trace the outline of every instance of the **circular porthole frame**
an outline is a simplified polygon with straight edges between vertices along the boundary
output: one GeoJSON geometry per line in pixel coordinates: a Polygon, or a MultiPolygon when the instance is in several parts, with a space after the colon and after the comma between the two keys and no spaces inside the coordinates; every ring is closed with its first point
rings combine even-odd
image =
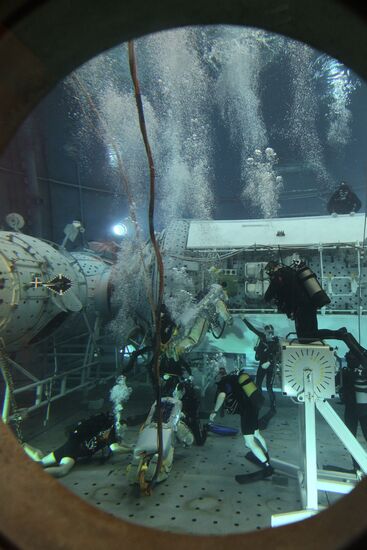
{"type": "MultiPolygon", "coordinates": [[[[0,106],[1,112],[0,147],[4,148],[22,122],[43,97],[62,79],[81,64],[103,51],[124,41],[157,31],[186,25],[231,24],[257,27],[302,41],[339,59],[367,81],[367,11],[360,2],[335,0],[206,0],[77,0],[69,2],[54,0],[13,0],[0,5],[0,106]]],[[[167,550],[173,546],[177,549],[218,550],[233,546],[237,548],[308,549],[347,548],[367,540],[367,480],[363,480],[351,493],[326,510],[308,520],[282,527],[249,533],[223,536],[195,536],[171,533],[143,527],[121,520],[92,507],[67,490],[26,457],[10,430],[0,422],[0,479],[1,495],[0,518],[0,546],[4,548],[39,549],[53,548],[74,549],[90,548],[167,550]]]]}

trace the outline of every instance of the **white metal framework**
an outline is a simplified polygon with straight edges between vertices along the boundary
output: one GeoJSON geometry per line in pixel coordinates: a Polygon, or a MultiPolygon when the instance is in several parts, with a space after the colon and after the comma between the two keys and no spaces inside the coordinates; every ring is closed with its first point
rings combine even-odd
{"type": "Polygon", "coordinates": [[[350,492],[354,487],[360,478],[359,473],[354,474],[342,473],[335,471],[325,471],[317,469],[317,453],[315,413],[317,409],[331,428],[359,465],[363,474],[367,474],[367,453],[331,406],[326,400],[335,394],[335,358],[330,347],[320,344],[305,345],[297,343],[293,344],[288,342],[282,345],[282,387],[284,395],[295,396],[300,404],[299,410],[301,427],[300,432],[303,461],[302,467],[274,459],[273,461],[275,468],[298,478],[300,486],[302,509],[292,512],[272,515],[272,526],[274,527],[301,520],[310,517],[320,511],[318,491],[328,491],[343,494],[350,492]]]}
{"type": "Polygon", "coordinates": [[[7,424],[17,414],[20,418],[38,409],[45,408],[44,425],[48,422],[50,414],[51,404],[60,399],[77,391],[87,391],[100,384],[116,378],[120,360],[117,348],[113,346],[108,351],[105,337],[99,337],[98,316],[92,328],[84,314],[84,327],[82,326],[76,335],[70,336],[64,340],[53,338],[50,342],[47,354],[48,374],[40,379],[8,356],[3,357],[7,364],[8,369],[13,379],[18,372],[29,382],[12,384],[13,388],[9,386],[8,380],[5,380],[5,388],[2,412],[2,421],[7,424]],[[13,409],[16,403],[17,411],[13,409]],[[100,354],[103,347],[104,353],[100,354]]]}

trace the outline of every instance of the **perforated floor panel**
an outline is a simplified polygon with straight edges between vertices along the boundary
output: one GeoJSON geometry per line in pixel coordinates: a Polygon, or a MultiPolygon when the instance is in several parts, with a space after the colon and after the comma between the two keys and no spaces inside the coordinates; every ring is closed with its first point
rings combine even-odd
{"type": "MultiPolygon", "coordinates": [[[[204,447],[176,448],[173,468],[168,480],[156,486],[151,496],[141,496],[137,488],[128,485],[125,473],[131,455],[113,456],[103,464],[98,457],[86,463],[78,463],[67,477],[60,480],[64,485],[91,504],[111,514],[136,523],[169,531],[199,534],[221,534],[250,531],[270,527],[272,514],[297,510],[301,508],[298,482],[276,471],[270,479],[239,486],[233,477],[237,474],[253,472],[258,468],[245,459],[246,452],[241,434],[232,437],[210,434],[204,447]]],[[[298,405],[280,395],[278,399],[278,412],[263,433],[267,441],[271,457],[300,465],[299,450],[298,405]]],[[[332,464],[346,468],[352,468],[351,458],[325,421],[317,413],[318,468],[326,464],[332,464]]],[[[334,494],[319,493],[321,505],[326,506],[341,497],[334,494]]],[[[219,422],[239,428],[239,418],[227,416],[219,422]]],[[[137,437],[138,427],[128,429],[126,440],[132,444],[137,437]]],[[[54,429],[47,439],[47,446],[53,441],[62,438],[54,429]]],[[[45,435],[32,442],[45,450],[45,435]]],[[[333,404],[339,414],[343,415],[343,405],[333,404]]],[[[364,439],[359,439],[365,447],[364,439]]]]}

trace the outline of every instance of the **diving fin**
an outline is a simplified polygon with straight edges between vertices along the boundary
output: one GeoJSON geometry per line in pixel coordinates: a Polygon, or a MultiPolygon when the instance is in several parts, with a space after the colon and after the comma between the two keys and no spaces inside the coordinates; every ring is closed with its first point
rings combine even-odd
{"type": "Polygon", "coordinates": [[[265,479],[269,477],[273,474],[274,470],[272,466],[268,465],[262,469],[255,472],[249,474],[237,475],[236,474],[235,479],[238,483],[242,484],[245,484],[265,479]]]}
{"type": "Polygon", "coordinates": [[[245,456],[245,458],[255,465],[260,466],[264,464],[256,457],[252,451],[249,451],[245,456]]]}

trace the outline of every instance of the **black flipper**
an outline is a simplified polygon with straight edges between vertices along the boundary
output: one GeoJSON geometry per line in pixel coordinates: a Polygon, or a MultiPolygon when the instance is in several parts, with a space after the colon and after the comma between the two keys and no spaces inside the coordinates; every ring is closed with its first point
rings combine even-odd
{"type": "Polygon", "coordinates": [[[255,472],[249,474],[237,475],[236,474],[235,479],[238,483],[242,484],[245,484],[265,479],[273,474],[273,469],[270,465],[268,466],[255,472]]]}
{"type": "Polygon", "coordinates": [[[245,458],[255,465],[260,466],[264,464],[256,457],[252,451],[249,451],[245,456],[245,458]]]}

